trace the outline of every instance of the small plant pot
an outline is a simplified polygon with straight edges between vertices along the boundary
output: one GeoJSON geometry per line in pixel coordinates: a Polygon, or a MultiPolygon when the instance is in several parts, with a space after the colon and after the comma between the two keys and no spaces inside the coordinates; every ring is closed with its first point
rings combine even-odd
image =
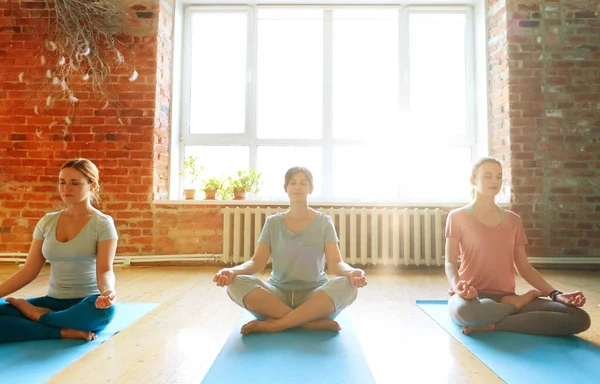
{"type": "Polygon", "coordinates": [[[186,200],[191,200],[195,199],[196,190],[194,189],[185,189],[184,191],[184,195],[186,200]]]}
{"type": "Polygon", "coordinates": [[[234,200],[245,200],[246,196],[246,191],[244,190],[234,190],[234,200]]]}
{"type": "Polygon", "coordinates": [[[216,193],[217,191],[213,189],[206,189],[205,191],[204,189],[205,195],[205,200],[215,200],[216,198],[216,193]]]}

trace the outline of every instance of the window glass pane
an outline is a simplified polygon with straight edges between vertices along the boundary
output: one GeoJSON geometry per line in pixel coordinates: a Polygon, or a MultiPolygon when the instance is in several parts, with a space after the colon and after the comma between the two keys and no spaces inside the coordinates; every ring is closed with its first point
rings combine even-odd
{"type": "Polygon", "coordinates": [[[398,59],[399,45],[398,10],[359,10],[334,10],[333,16],[333,136],[337,139],[361,139],[386,134],[397,129],[397,114],[399,106],[398,90],[399,86],[399,63],[398,59]]]}
{"type": "Polygon", "coordinates": [[[395,199],[398,195],[398,178],[396,172],[398,162],[396,158],[397,151],[380,146],[340,146],[333,149],[333,195],[335,199],[341,199],[349,201],[368,200],[386,200],[395,199]]]}
{"type": "Polygon", "coordinates": [[[413,124],[411,130],[437,135],[467,134],[466,88],[466,54],[465,49],[466,15],[462,13],[412,13],[410,19],[410,95],[413,124]]]}
{"type": "MultiPolygon", "coordinates": [[[[238,170],[245,170],[249,169],[249,146],[185,146],[185,157],[190,156],[194,156],[198,157],[197,163],[203,165],[205,169],[201,172],[200,181],[209,179],[213,177],[230,176],[235,177],[238,170]]],[[[188,186],[190,180],[183,180],[188,186]]],[[[200,184],[196,187],[200,188],[200,184]]]]}
{"type": "Polygon", "coordinates": [[[191,40],[191,51],[192,61],[190,65],[192,73],[191,82],[190,133],[243,133],[245,128],[246,66],[247,17],[246,13],[216,12],[194,12],[191,18],[192,35],[191,40]]]}
{"type": "Polygon", "coordinates": [[[403,200],[416,202],[435,201],[447,202],[468,201],[470,197],[470,172],[472,161],[470,147],[449,148],[425,142],[423,145],[405,146],[401,152],[401,165],[400,174],[402,178],[399,183],[399,194],[403,200]]]}
{"type": "Polygon", "coordinates": [[[334,148],[333,155],[334,164],[333,187],[334,198],[349,201],[376,201],[396,200],[414,202],[436,201],[441,202],[468,201],[470,188],[471,149],[467,147],[463,148],[450,148],[422,143],[410,143],[405,145],[343,146],[334,148]]]}
{"type": "Polygon", "coordinates": [[[320,138],[322,129],[322,92],[323,86],[322,73],[323,29],[322,10],[262,10],[258,12],[257,91],[257,137],[262,138],[320,138]]]}
{"type": "Polygon", "coordinates": [[[262,188],[258,195],[261,197],[270,197],[284,199],[289,198],[283,189],[285,172],[293,166],[303,166],[309,169],[313,173],[314,186],[314,190],[309,199],[321,196],[322,186],[322,148],[314,147],[269,146],[259,146],[257,149],[257,169],[261,172],[262,188]]]}

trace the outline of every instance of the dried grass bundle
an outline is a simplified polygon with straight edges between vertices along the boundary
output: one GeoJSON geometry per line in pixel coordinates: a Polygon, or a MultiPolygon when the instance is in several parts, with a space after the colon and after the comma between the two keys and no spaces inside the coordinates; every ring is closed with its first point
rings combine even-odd
{"type": "Polygon", "coordinates": [[[114,36],[122,33],[127,14],[123,3],[118,0],[46,0],[49,10],[53,10],[55,16],[54,23],[49,22],[49,38],[46,43],[46,48],[53,52],[58,59],[48,75],[54,85],[59,88],[57,98],[64,98],[73,103],[78,101],[69,86],[69,80],[76,76],[90,83],[94,95],[100,98],[105,97],[106,87],[113,65],[117,68],[124,63],[124,56],[117,47],[119,43],[114,36]],[[49,1],[53,1],[54,7],[50,7],[49,1]]]}

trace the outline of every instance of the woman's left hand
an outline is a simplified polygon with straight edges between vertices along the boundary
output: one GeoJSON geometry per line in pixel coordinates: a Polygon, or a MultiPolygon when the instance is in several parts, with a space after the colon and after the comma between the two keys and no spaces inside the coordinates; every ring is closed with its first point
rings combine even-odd
{"type": "Polygon", "coordinates": [[[114,291],[110,290],[106,290],[97,298],[95,304],[96,308],[101,309],[105,309],[111,307],[116,301],[116,294],[114,291]]]}
{"type": "Polygon", "coordinates": [[[367,284],[367,280],[365,274],[365,272],[361,269],[354,269],[348,276],[353,286],[360,288],[366,286],[367,284]]]}
{"type": "Polygon", "coordinates": [[[569,306],[577,307],[581,307],[586,303],[586,299],[583,293],[579,291],[574,291],[576,292],[564,293],[556,295],[555,299],[556,301],[569,306]]]}

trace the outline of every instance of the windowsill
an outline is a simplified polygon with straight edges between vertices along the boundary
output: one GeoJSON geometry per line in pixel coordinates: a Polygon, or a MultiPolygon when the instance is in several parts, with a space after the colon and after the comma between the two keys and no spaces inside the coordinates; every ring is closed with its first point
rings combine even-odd
{"type": "MultiPolygon", "coordinates": [[[[405,202],[383,201],[378,202],[370,201],[308,201],[309,206],[324,207],[372,207],[415,208],[419,207],[426,208],[454,208],[463,206],[469,203],[468,201],[456,202],[405,202]]],[[[289,200],[209,200],[197,199],[195,200],[154,200],[152,204],[159,205],[189,205],[212,206],[272,206],[289,206],[289,200]]],[[[499,207],[508,208],[512,205],[508,202],[498,202],[499,207]]]]}
{"type": "MultiPolygon", "coordinates": [[[[182,4],[215,5],[284,5],[321,5],[325,2],[321,0],[289,0],[285,1],[277,0],[262,0],[254,2],[249,1],[229,0],[182,0],[182,4]]],[[[381,5],[392,5],[396,6],[400,3],[396,0],[379,0],[375,2],[362,0],[331,0],[324,3],[335,5],[371,5],[370,3],[381,5]]],[[[434,1],[428,0],[413,0],[409,3],[412,5],[428,5],[433,4],[440,5],[461,5],[465,4],[476,5],[478,0],[438,0],[434,1]]]]}

